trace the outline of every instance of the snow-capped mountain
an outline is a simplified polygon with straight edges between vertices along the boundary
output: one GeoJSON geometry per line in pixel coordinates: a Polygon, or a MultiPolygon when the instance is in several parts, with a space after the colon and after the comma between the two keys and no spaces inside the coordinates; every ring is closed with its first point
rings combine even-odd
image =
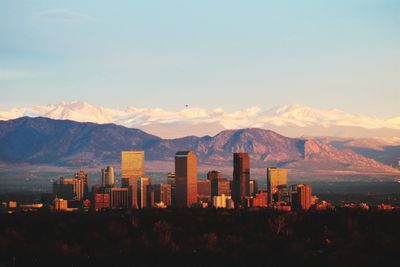
{"type": "Polygon", "coordinates": [[[196,107],[190,107],[175,111],[169,111],[159,108],[140,108],[130,107],[122,110],[94,106],[88,103],[80,101],[76,101],[25,108],[14,108],[8,111],[0,112],[0,120],[8,120],[25,116],[36,117],[40,116],[55,119],[66,119],[80,122],[113,123],[127,127],[138,128],[165,138],[172,138],[190,135],[213,135],[222,130],[229,129],[251,128],[255,127],[273,130],[285,135],[296,137],[304,135],[313,136],[362,137],[364,138],[379,137],[391,138],[400,136],[400,116],[386,119],[375,117],[351,114],[335,109],[324,110],[297,104],[281,106],[264,111],[256,106],[234,112],[226,112],[222,108],[212,109],[207,109],[196,107]]]}

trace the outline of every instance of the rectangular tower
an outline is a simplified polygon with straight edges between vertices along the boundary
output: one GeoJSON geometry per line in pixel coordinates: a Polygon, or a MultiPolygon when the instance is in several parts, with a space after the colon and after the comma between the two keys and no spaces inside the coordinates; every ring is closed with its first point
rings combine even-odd
{"type": "Polygon", "coordinates": [[[233,169],[234,167],[233,176],[233,190],[232,194],[234,201],[238,204],[244,199],[250,196],[249,184],[250,176],[250,164],[249,157],[248,153],[234,153],[233,162],[233,169]]]}
{"type": "Polygon", "coordinates": [[[197,203],[197,157],[193,152],[189,151],[178,151],[175,156],[175,171],[176,179],[175,177],[176,185],[176,203],[175,203],[177,207],[191,207],[192,205],[197,203]]]}
{"type": "Polygon", "coordinates": [[[304,184],[297,184],[292,186],[291,193],[291,200],[292,208],[295,210],[308,210],[311,206],[312,192],[312,188],[310,185],[304,184]]]}
{"type": "Polygon", "coordinates": [[[141,208],[146,208],[147,206],[147,185],[150,185],[150,179],[151,178],[142,176],[137,179],[137,197],[138,207],[141,208]]]}
{"type": "Polygon", "coordinates": [[[144,151],[122,151],[121,154],[121,178],[139,177],[144,176],[144,151]]]}
{"type": "Polygon", "coordinates": [[[113,187],[115,183],[114,167],[112,166],[107,166],[106,169],[102,169],[101,171],[102,175],[102,187],[113,187]]]}
{"type": "Polygon", "coordinates": [[[275,202],[279,202],[284,200],[287,201],[288,194],[287,189],[287,170],[285,169],[281,169],[274,167],[271,167],[267,168],[267,183],[268,203],[270,203],[271,204],[275,202]]]}
{"type": "Polygon", "coordinates": [[[121,173],[122,187],[129,188],[130,192],[131,202],[131,208],[138,208],[137,197],[137,181],[138,177],[144,176],[144,151],[121,151],[121,173]]]}

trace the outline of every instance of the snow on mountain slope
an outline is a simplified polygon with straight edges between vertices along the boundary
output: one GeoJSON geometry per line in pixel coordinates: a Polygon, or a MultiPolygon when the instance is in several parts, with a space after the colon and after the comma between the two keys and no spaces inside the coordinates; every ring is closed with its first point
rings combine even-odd
{"type": "Polygon", "coordinates": [[[256,127],[275,130],[291,136],[310,135],[320,135],[349,136],[354,131],[353,137],[362,132],[361,137],[378,137],[376,131],[369,134],[364,134],[362,129],[379,130],[379,137],[393,137],[400,132],[400,116],[387,119],[375,117],[351,114],[335,109],[324,110],[296,104],[277,107],[264,111],[257,107],[253,107],[230,113],[225,111],[221,108],[213,109],[205,109],[197,107],[186,108],[176,111],[169,111],[159,108],[139,108],[131,107],[121,110],[94,106],[88,103],[80,101],[75,101],[28,108],[14,108],[8,111],[0,112],[0,120],[8,120],[25,116],[36,117],[40,116],[55,119],[67,119],[80,122],[113,123],[124,126],[145,129],[151,129],[151,133],[169,138],[183,136],[180,132],[186,135],[190,133],[194,135],[211,135],[222,129],[234,129],[256,127]],[[177,127],[178,131],[175,135],[165,129],[169,127],[177,127]],[[207,126],[212,125],[214,130],[207,131],[207,126]],[[388,133],[380,129],[391,129],[388,133]]]}

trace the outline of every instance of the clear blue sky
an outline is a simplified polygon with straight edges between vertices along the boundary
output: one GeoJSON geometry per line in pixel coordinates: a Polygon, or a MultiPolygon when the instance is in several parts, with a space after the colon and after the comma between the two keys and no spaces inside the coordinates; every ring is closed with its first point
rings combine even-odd
{"type": "Polygon", "coordinates": [[[231,0],[169,1],[102,1],[96,0],[34,1],[1,0],[0,5],[0,110],[15,106],[35,105],[53,103],[63,100],[84,100],[97,105],[119,108],[128,106],[145,107],[160,107],[173,110],[181,109],[184,104],[209,108],[222,107],[230,111],[257,105],[264,109],[283,104],[299,103],[321,108],[338,108],[351,112],[382,116],[400,115],[400,1],[369,0],[317,1],[237,1],[231,0]]]}

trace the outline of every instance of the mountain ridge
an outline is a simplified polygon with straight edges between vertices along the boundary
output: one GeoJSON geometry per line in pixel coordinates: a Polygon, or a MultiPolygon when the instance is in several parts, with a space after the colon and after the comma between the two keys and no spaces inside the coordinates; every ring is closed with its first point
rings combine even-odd
{"type": "Polygon", "coordinates": [[[257,107],[253,107],[233,112],[226,112],[222,108],[210,109],[205,109],[197,107],[187,107],[177,111],[169,111],[159,108],[139,108],[129,107],[125,109],[114,109],[95,106],[83,101],[74,101],[29,108],[14,108],[8,111],[0,111],[0,120],[9,120],[25,116],[38,117],[45,117],[55,119],[68,119],[80,122],[111,123],[131,128],[137,128],[167,138],[174,138],[192,135],[199,136],[216,134],[222,130],[231,129],[256,128],[271,129],[291,137],[298,137],[304,135],[321,136],[330,135],[344,137],[389,137],[400,136],[400,116],[391,118],[382,118],[352,114],[336,109],[318,109],[298,104],[294,104],[275,107],[265,111],[257,107]]]}
{"type": "Polygon", "coordinates": [[[377,172],[398,173],[395,169],[349,150],[342,150],[314,139],[288,138],[273,131],[256,128],[248,128],[236,130],[225,130],[214,136],[205,136],[201,137],[191,136],[173,139],[163,139],[138,129],[133,129],[113,124],[80,123],[69,120],[56,120],[45,118],[34,118],[24,117],[19,119],[6,121],[0,121],[0,162],[39,164],[47,164],[61,166],[103,166],[107,164],[118,164],[120,160],[120,151],[134,149],[146,151],[146,161],[152,164],[160,166],[167,163],[171,166],[176,150],[192,150],[197,154],[200,164],[227,167],[232,165],[232,152],[245,151],[249,153],[254,167],[263,168],[269,165],[275,165],[301,171],[324,170],[335,170],[365,172],[377,172]]]}

